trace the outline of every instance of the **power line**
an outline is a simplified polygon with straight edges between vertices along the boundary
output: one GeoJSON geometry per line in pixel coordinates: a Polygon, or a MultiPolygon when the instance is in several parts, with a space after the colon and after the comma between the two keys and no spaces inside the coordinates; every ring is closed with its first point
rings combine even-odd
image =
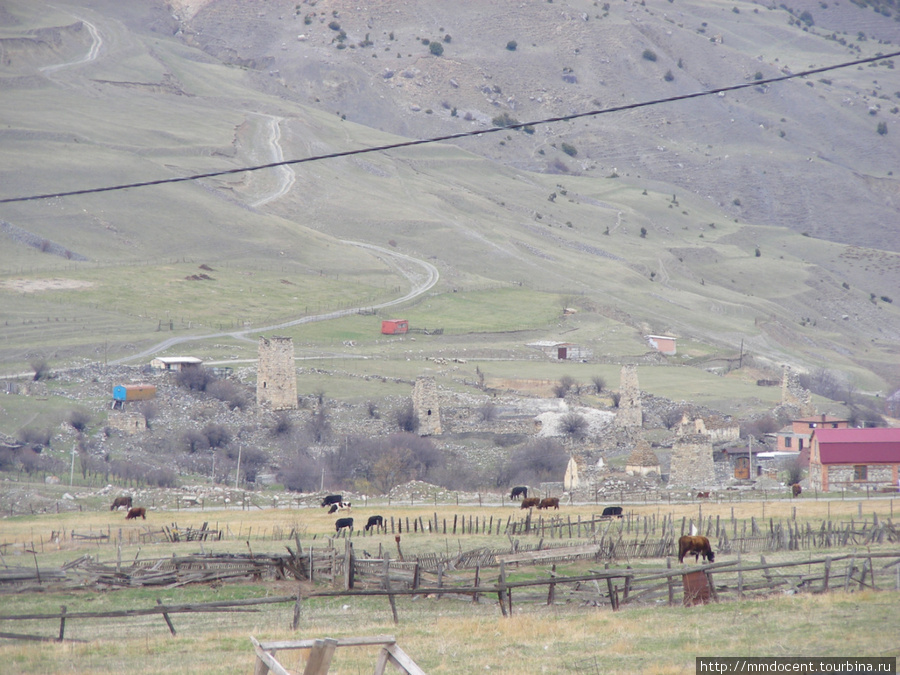
{"type": "Polygon", "coordinates": [[[447,141],[516,129],[543,125],[664,104],[781,82],[839,69],[875,62],[900,56],[899,51],[853,61],[760,80],[686,94],[561,116],[484,129],[462,132],[441,136],[326,154],[231,169],[171,178],[62,192],[0,199],[0,204],[41,200],[191,181],[265,169],[391,150],[447,141]]]}

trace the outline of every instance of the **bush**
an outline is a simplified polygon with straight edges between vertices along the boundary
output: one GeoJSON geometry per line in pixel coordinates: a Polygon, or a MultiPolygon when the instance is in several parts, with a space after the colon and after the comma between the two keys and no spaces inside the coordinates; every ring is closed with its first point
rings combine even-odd
{"type": "Polygon", "coordinates": [[[33,381],[38,381],[49,378],[50,374],[50,370],[48,362],[44,359],[36,359],[30,362],[30,366],[34,373],[33,381]]]}
{"type": "Polygon", "coordinates": [[[210,395],[226,403],[231,410],[244,410],[250,406],[250,397],[240,386],[229,380],[213,380],[206,386],[206,392],[210,395]]]}
{"type": "Polygon", "coordinates": [[[330,21],[327,27],[334,31],[340,31],[341,27],[340,23],[334,20],[330,21]]]}
{"type": "Polygon", "coordinates": [[[572,157],[577,156],[577,149],[572,145],[568,143],[563,142],[559,148],[566,154],[572,157]]]}
{"type": "Polygon", "coordinates": [[[642,54],[642,58],[649,61],[654,62],[657,60],[657,55],[653,51],[649,49],[645,49],[642,54]]]}
{"type": "Polygon", "coordinates": [[[569,437],[577,439],[583,438],[587,435],[588,427],[588,422],[583,416],[577,413],[568,413],[561,418],[559,428],[562,433],[569,437]]]}
{"type": "Polygon", "coordinates": [[[572,391],[572,389],[577,387],[577,383],[574,378],[566,374],[565,376],[561,377],[557,385],[555,385],[553,389],[554,395],[558,398],[565,398],[566,395],[572,391]]]}
{"type": "Polygon", "coordinates": [[[205,391],[208,386],[216,379],[212,372],[202,366],[184,368],[179,371],[176,377],[176,384],[184,388],[195,391],[205,391]]]}
{"type": "Polygon", "coordinates": [[[506,49],[510,51],[515,51],[517,48],[517,42],[514,40],[510,40],[506,45],[506,49]]]}
{"type": "Polygon", "coordinates": [[[497,419],[497,407],[491,402],[487,402],[478,407],[478,413],[481,420],[485,422],[491,422],[497,419]]]}
{"type": "Polygon", "coordinates": [[[205,437],[210,448],[220,448],[226,446],[231,442],[232,438],[231,434],[227,428],[220,424],[210,423],[203,428],[202,433],[205,437]]]}
{"type": "Polygon", "coordinates": [[[17,437],[19,441],[34,451],[39,453],[45,447],[50,447],[51,433],[48,429],[41,430],[29,427],[18,430],[17,437]]]}
{"type": "Polygon", "coordinates": [[[444,51],[444,47],[440,42],[436,41],[431,41],[429,44],[429,49],[431,54],[438,57],[442,55],[444,51]]]}
{"type": "Polygon", "coordinates": [[[414,433],[418,431],[420,425],[420,421],[411,402],[396,413],[396,419],[397,425],[400,430],[405,432],[414,433]]]}
{"type": "Polygon", "coordinates": [[[664,80],[668,82],[670,82],[674,80],[674,75],[671,70],[667,70],[667,71],[664,76],[664,80]]]}
{"type": "Polygon", "coordinates": [[[595,390],[598,395],[605,389],[606,385],[605,379],[602,376],[594,375],[591,380],[595,390]]]}
{"type": "Polygon", "coordinates": [[[877,133],[880,135],[886,135],[888,131],[887,124],[886,122],[882,121],[878,123],[877,128],[877,133]]]}
{"type": "Polygon", "coordinates": [[[531,485],[546,481],[559,480],[564,473],[569,460],[569,455],[558,441],[546,438],[538,438],[530,441],[517,451],[512,453],[507,463],[509,468],[507,472],[508,484],[531,485]]]}
{"type": "Polygon", "coordinates": [[[519,124],[519,121],[511,116],[508,112],[504,112],[499,115],[492,118],[492,124],[496,127],[506,127],[514,125],[519,124]]]}
{"type": "Polygon", "coordinates": [[[76,410],[69,413],[68,422],[73,429],[80,433],[83,433],[89,425],[91,421],[91,416],[86,410],[76,410]]]}
{"type": "Polygon", "coordinates": [[[331,436],[331,426],[325,406],[320,405],[305,425],[305,430],[313,443],[323,443],[328,441],[331,436]]]}

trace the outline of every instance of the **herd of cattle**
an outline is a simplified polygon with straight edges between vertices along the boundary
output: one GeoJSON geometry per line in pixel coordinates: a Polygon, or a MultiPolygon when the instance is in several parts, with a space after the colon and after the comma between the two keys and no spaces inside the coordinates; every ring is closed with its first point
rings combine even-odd
{"type": "MultiPolygon", "coordinates": [[[[715,555],[707,538],[703,536],[687,536],[681,536],[678,542],[678,555],[679,563],[683,563],[685,555],[693,554],[697,563],[700,556],[710,563],[714,562],[715,555]]],[[[528,497],[528,487],[518,486],[512,489],[510,496],[511,500],[522,499],[520,508],[559,509],[559,498],[555,497],[542,498],[528,497]]],[[[127,509],[126,520],[141,518],[146,520],[146,507],[133,507],[132,496],[115,497],[109,510],[114,511],[123,507],[127,509]]],[[[343,510],[350,511],[351,503],[343,500],[343,494],[325,495],[319,507],[328,508],[328,515],[343,510]]],[[[385,521],[382,515],[370,515],[363,530],[367,532],[374,528],[378,531],[385,529],[385,521]]],[[[335,531],[339,534],[346,530],[352,532],[354,528],[354,518],[349,516],[338,518],[335,522],[335,531]]],[[[602,513],[603,518],[623,518],[623,506],[607,506],[602,513]]],[[[798,496],[801,492],[800,484],[793,484],[792,489],[792,497],[798,496]]],[[[701,492],[696,495],[698,499],[710,498],[710,492],[701,492]]]]}

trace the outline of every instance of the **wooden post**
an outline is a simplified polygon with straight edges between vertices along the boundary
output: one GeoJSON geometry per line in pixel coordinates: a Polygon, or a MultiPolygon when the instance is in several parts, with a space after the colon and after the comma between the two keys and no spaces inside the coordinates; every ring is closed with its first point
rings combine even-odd
{"type": "Polygon", "coordinates": [[[61,608],[61,614],[58,641],[63,641],[64,637],[65,623],[66,619],[65,616],[67,612],[67,608],[64,604],[61,608]]]}
{"type": "Polygon", "coordinates": [[[831,558],[826,556],[824,566],[823,588],[823,592],[827,592],[829,585],[829,579],[831,563],[831,558]]]}
{"type": "Polygon", "coordinates": [[[613,611],[618,611],[618,602],[617,593],[615,588],[611,577],[607,577],[607,582],[611,605],[613,611]]]}
{"type": "Polygon", "coordinates": [[[304,675],[327,675],[338,642],[335,638],[316,639],[311,650],[306,666],[303,672],[304,675]]]}
{"type": "Polygon", "coordinates": [[[354,564],[354,558],[352,548],[352,544],[349,537],[345,540],[344,569],[345,575],[344,586],[344,590],[351,590],[354,584],[353,581],[354,572],[353,568],[354,564]]]}
{"type": "MultiPolygon", "coordinates": [[[[669,606],[674,606],[674,583],[671,575],[668,575],[667,578],[668,602],[669,606]]],[[[667,556],[666,563],[667,569],[671,570],[672,566],[672,562],[671,558],[667,556]]]]}
{"type": "Polygon", "coordinates": [[[299,627],[302,605],[302,585],[298,582],[297,596],[294,608],[292,624],[292,629],[296,631],[299,627]]]}
{"type": "Polygon", "coordinates": [[[498,598],[502,614],[504,617],[508,616],[504,597],[506,588],[505,579],[505,562],[500,562],[500,570],[498,582],[498,598]]]}
{"type": "Polygon", "coordinates": [[[399,620],[394,595],[390,592],[391,588],[389,570],[389,561],[390,563],[389,553],[385,552],[383,563],[384,578],[383,583],[385,590],[388,591],[388,598],[392,613],[393,620],[395,625],[399,624],[399,620]]]}
{"type": "MultiPolygon", "coordinates": [[[[163,617],[166,622],[171,634],[174,636],[177,634],[172,623],[167,613],[164,610],[162,613],[163,617]]],[[[160,600],[158,597],[156,601],[158,606],[162,606],[161,598],[160,600]]]]}
{"type": "MultiPolygon", "coordinates": [[[[551,607],[554,603],[555,597],[555,583],[549,584],[547,601],[547,605],[551,607]]],[[[551,570],[551,576],[555,577],[556,566],[557,565],[553,564],[551,570]]]]}
{"type": "MultiPolygon", "coordinates": [[[[476,565],[474,585],[477,589],[480,585],[480,564],[476,565]]],[[[473,594],[473,603],[478,603],[479,597],[478,591],[473,594]]]]}

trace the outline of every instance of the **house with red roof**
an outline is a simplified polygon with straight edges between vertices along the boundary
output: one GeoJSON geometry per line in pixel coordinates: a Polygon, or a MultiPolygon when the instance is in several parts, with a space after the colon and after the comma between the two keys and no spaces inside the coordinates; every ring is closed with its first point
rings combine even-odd
{"type": "Polygon", "coordinates": [[[848,428],[850,423],[847,419],[830,416],[826,414],[805,417],[794,420],[789,424],[774,434],[776,443],[775,452],[797,452],[801,466],[808,467],[810,442],[811,436],[816,429],[825,428],[848,428]]]}
{"type": "Polygon", "coordinates": [[[861,429],[820,427],[814,430],[810,441],[809,486],[820,491],[857,490],[890,488],[897,489],[900,478],[900,428],[871,428],[861,429]]]}

